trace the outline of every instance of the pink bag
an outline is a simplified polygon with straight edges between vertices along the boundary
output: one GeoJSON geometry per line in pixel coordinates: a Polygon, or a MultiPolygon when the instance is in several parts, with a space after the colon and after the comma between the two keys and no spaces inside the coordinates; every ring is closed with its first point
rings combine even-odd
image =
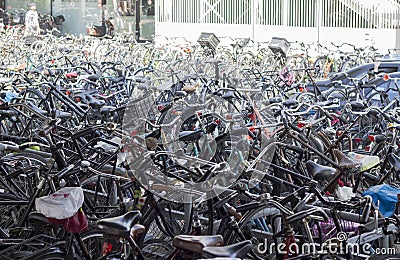
{"type": "Polygon", "coordinates": [[[59,225],[63,225],[63,227],[66,231],[74,233],[79,233],[87,230],[88,228],[88,220],[82,208],[80,208],[76,214],[75,214],[71,217],[65,219],[61,219],[49,218],[48,216],[48,219],[51,223],[59,225]]]}

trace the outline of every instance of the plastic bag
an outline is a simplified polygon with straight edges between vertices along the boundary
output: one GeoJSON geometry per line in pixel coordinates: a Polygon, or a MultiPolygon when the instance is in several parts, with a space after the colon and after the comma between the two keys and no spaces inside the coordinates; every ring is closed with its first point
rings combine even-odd
{"type": "Polygon", "coordinates": [[[60,219],[66,219],[71,217],[75,215],[81,207],[83,203],[84,199],[84,195],[83,191],[81,187],[64,187],[56,192],[47,196],[41,197],[36,199],[36,210],[44,215],[49,218],[60,219]]]}
{"type": "Polygon", "coordinates": [[[396,206],[398,202],[398,194],[400,194],[400,188],[395,187],[385,184],[380,184],[382,185],[378,185],[370,187],[370,188],[363,192],[362,196],[366,196],[368,195],[372,197],[373,201],[377,207],[379,203],[379,210],[385,218],[386,217],[392,217],[395,212],[396,206]]]}
{"type": "Polygon", "coordinates": [[[63,225],[63,228],[67,231],[75,233],[79,233],[87,230],[88,228],[88,220],[85,214],[81,208],[80,208],[78,212],[75,213],[72,217],[65,219],[59,220],[61,219],[48,218],[48,220],[54,224],[61,225],[63,225]]]}

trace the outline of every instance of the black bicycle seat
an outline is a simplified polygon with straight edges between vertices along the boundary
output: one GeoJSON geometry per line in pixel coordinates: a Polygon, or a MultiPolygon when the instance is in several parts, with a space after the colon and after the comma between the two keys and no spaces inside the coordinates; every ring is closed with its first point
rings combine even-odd
{"type": "Polygon", "coordinates": [[[139,221],[142,216],[140,212],[138,211],[130,211],[121,216],[110,218],[108,218],[97,221],[96,225],[99,230],[104,233],[117,236],[124,237],[129,236],[131,228],[139,221]]]}
{"type": "Polygon", "coordinates": [[[341,168],[349,170],[352,169],[358,170],[361,166],[361,163],[350,158],[341,152],[340,150],[334,149],[334,154],[337,160],[337,162],[341,168]]]}
{"type": "Polygon", "coordinates": [[[323,180],[329,180],[333,178],[336,174],[336,169],[331,167],[320,165],[310,160],[306,162],[306,167],[308,172],[312,175],[314,180],[318,181],[323,180]]]}
{"type": "Polygon", "coordinates": [[[292,98],[288,99],[282,102],[282,104],[286,107],[293,107],[298,105],[299,103],[296,99],[292,98]]]}
{"type": "Polygon", "coordinates": [[[33,225],[38,226],[48,225],[49,226],[58,226],[49,221],[49,220],[46,216],[39,212],[35,211],[30,213],[29,212],[28,218],[28,222],[33,225]]]}
{"type": "Polygon", "coordinates": [[[252,248],[252,243],[248,240],[247,240],[232,245],[220,247],[204,247],[203,249],[203,253],[205,253],[215,257],[227,257],[240,258],[244,258],[249,252],[252,248]]]}
{"type": "Polygon", "coordinates": [[[177,248],[183,249],[183,250],[192,252],[201,253],[203,249],[209,246],[215,246],[222,245],[223,243],[223,238],[221,235],[203,236],[177,235],[179,236],[175,236],[172,242],[172,245],[177,248]]]}

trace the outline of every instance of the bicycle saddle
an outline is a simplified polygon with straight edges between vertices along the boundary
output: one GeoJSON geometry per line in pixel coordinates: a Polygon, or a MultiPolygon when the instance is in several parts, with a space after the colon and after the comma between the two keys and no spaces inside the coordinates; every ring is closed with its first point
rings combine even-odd
{"type": "Polygon", "coordinates": [[[187,251],[199,253],[202,253],[204,248],[206,247],[213,246],[218,246],[223,244],[223,238],[221,235],[199,236],[181,235],[179,235],[174,237],[172,244],[175,248],[178,248],[187,251]]]}
{"type": "Polygon", "coordinates": [[[223,99],[227,100],[235,98],[235,93],[232,91],[228,91],[228,92],[224,94],[221,96],[223,99]]]}
{"type": "Polygon", "coordinates": [[[368,170],[376,166],[380,163],[380,160],[378,156],[371,156],[359,154],[352,152],[351,151],[348,155],[351,159],[360,163],[361,164],[360,168],[360,172],[363,172],[368,170]]]}
{"type": "Polygon", "coordinates": [[[140,212],[138,211],[130,211],[121,216],[99,220],[96,225],[99,230],[104,233],[105,233],[122,237],[129,236],[131,228],[136,224],[142,216],[140,212]]]}
{"type": "Polygon", "coordinates": [[[361,164],[361,163],[350,158],[341,152],[340,150],[334,149],[333,151],[334,155],[336,158],[337,162],[342,169],[348,170],[353,169],[357,170],[360,168],[361,164]]]}
{"type": "MultiPolygon", "coordinates": [[[[381,143],[386,141],[387,140],[387,136],[385,135],[379,134],[374,136],[374,141],[377,143],[381,143]]],[[[398,130],[400,130],[399,128],[398,130]]]]}
{"type": "Polygon", "coordinates": [[[72,114],[71,113],[62,111],[58,109],[57,108],[54,112],[56,117],[57,117],[63,120],[64,121],[69,119],[72,118],[72,114]]]}
{"type": "Polygon", "coordinates": [[[146,77],[144,76],[135,76],[133,77],[127,77],[127,79],[132,79],[138,83],[144,83],[150,80],[151,78],[147,76],[146,77]]]}
{"type": "Polygon", "coordinates": [[[51,223],[48,218],[40,212],[35,211],[28,214],[28,222],[33,225],[39,227],[43,227],[44,225],[48,226],[52,226],[53,227],[58,225],[51,223]]]}
{"type": "MultiPolygon", "coordinates": [[[[366,224],[360,224],[357,228],[360,234],[362,233],[371,232],[375,230],[376,220],[372,220],[374,221],[367,222],[366,224]]],[[[386,222],[386,219],[384,218],[378,218],[377,221],[378,227],[382,227],[386,222]]]]}
{"type": "Polygon", "coordinates": [[[65,76],[69,79],[73,78],[77,78],[78,76],[78,72],[68,72],[70,73],[66,73],[65,76]]]}
{"type": "Polygon", "coordinates": [[[89,106],[92,106],[90,107],[97,109],[95,108],[100,108],[105,105],[105,101],[103,100],[98,100],[93,97],[94,96],[86,95],[86,99],[88,102],[89,106]]]}
{"type": "Polygon", "coordinates": [[[357,101],[353,101],[351,102],[350,103],[350,104],[353,110],[361,110],[365,109],[365,105],[361,102],[357,101]]]}
{"type": "Polygon", "coordinates": [[[16,111],[12,110],[0,110],[0,116],[3,117],[9,117],[16,116],[19,114],[16,111]]]}
{"type": "Polygon", "coordinates": [[[141,84],[137,85],[137,88],[141,90],[145,90],[149,88],[148,87],[151,85],[151,81],[146,81],[148,82],[141,82],[141,84]]]}
{"type": "Polygon", "coordinates": [[[115,112],[116,108],[117,107],[111,106],[103,106],[102,108],[101,106],[100,113],[103,115],[113,112],[115,112]]]}
{"type": "Polygon", "coordinates": [[[97,74],[93,74],[87,77],[88,80],[92,81],[96,81],[100,79],[101,77],[101,73],[95,73],[97,74]]]}
{"type": "Polygon", "coordinates": [[[244,258],[252,248],[252,243],[248,240],[247,240],[232,245],[220,247],[207,247],[203,248],[203,253],[205,253],[215,257],[227,257],[240,258],[244,258]]]}
{"type": "Polygon", "coordinates": [[[310,160],[309,159],[306,163],[306,167],[309,174],[313,176],[313,179],[317,181],[324,180],[329,180],[333,178],[336,174],[336,170],[335,168],[326,166],[320,165],[310,160]]]}

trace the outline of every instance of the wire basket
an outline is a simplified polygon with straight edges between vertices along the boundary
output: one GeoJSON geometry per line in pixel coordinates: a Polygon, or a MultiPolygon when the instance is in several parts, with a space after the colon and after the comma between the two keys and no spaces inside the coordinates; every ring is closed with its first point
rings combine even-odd
{"type": "Polygon", "coordinates": [[[284,57],[286,57],[290,46],[290,44],[285,38],[273,37],[268,46],[274,54],[278,54],[279,53],[284,57]]]}
{"type": "Polygon", "coordinates": [[[131,101],[128,106],[126,111],[128,111],[130,115],[129,115],[131,119],[137,118],[141,118],[154,119],[156,116],[158,112],[155,100],[153,96],[152,95],[148,95],[131,101]]]}
{"type": "Polygon", "coordinates": [[[220,40],[216,37],[214,33],[208,33],[202,32],[200,36],[197,41],[202,47],[206,47],[211,49],[211,50],[215,51],[217,47],[220,42],[220,40]]]}

